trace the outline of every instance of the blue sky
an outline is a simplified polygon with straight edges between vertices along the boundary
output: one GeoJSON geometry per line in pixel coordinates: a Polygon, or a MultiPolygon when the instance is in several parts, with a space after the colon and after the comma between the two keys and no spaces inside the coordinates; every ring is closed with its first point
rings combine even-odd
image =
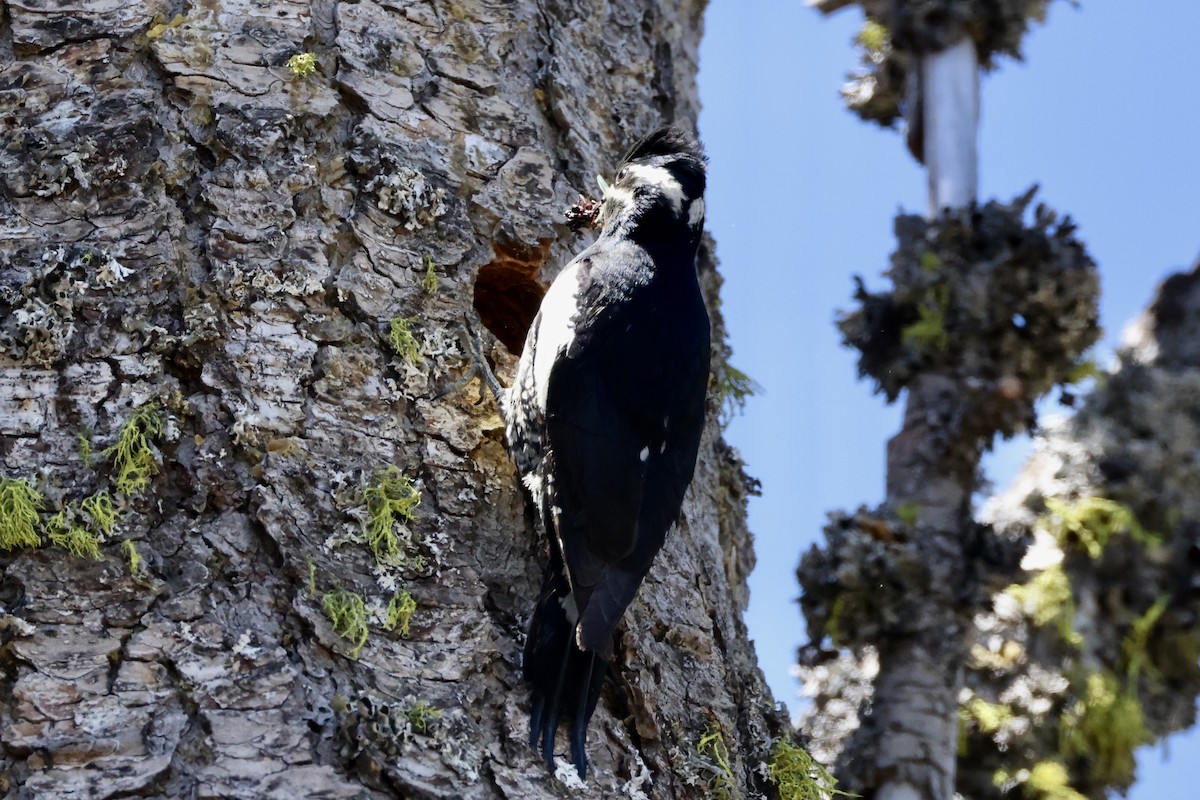
{"type": "MultiPolygon", "coordinates": [[[[801,553],[816,542],[828,511],[876,504],[884,497],[884,442],[899,429],[899,407],[889,407],[856,376],[854,353],[841,347],[833,322],[835,310],[849,307],[852,274],[861,272],[876,289],[894,243],[890,225],[897,210],[921,213],[926,207],[924,171],[908,156],[899,134],[860,121],[843,106],[837,91],[857,60],[850,41],[862,22],[856,7],[825,19],[798,0],[711,0],[700,54],[701,133],[711,161],[707,216],[725,278],[723,308],[734,350],[733,363],[766,387],[727,432],[763,485],[763,497],[751,501],[750,518],[758,555],[747,622],[775,697],[797,707],[797,686],[788,671],[803,635],[794,570],[801,553]]],[[[1159,279],[1191,264],[1200,252],[1200,96],[1196,88],[1195,40],[1200,28],[1200,2],[1163,0],[1144,12],[1138,4],[1085,1],[1079,7],[1055,2],[1045,25],[1036,25],[1025,41],[1025,63],[1006,60],[983,80],[980,141],[980,199],[1010,199],[1036,182],[1042,186],[1038,199],[1073,217],[1102,273],[1103,356],[1112,352],[1123,326],[1148,302],[1159,279]]],[[[1133,800],[1166,800],[1195,796],[1191,766],[1200,761],[1200,736],[1195,731],[1169,738],[1165,762],[1160,748],[1142,750],[1133,800]]],[[[1023,443],[1002,446],[987,461],[989,477],[1002,484],[1024,458],[1023,443]]]]}

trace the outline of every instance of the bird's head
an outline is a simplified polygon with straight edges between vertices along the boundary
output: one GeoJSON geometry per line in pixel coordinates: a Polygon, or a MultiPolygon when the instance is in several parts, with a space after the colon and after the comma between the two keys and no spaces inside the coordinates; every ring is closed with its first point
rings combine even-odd
{"type": "Polygon", "coordinates": [[[694,137],[677,128],[664,127],[649,134],[634,144],[623,159],[611,184],[602,184],[604,196],[598,220],[606,233],[631,234],[634,230],[646,226],[687,226],[687,233],[697,241],[704,222],[704,195],[706,184],[706,166],[703,151],[694,137]]]}

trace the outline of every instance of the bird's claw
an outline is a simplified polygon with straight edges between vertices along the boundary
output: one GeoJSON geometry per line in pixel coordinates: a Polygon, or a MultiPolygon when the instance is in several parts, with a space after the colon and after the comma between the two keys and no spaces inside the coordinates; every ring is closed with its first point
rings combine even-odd
{"type": "Polygon", "coordinates": [[[470,360],[470,366],[459,379],[439,390],[434,396],[434,400],[439,400],[461,391],[473,378],[478,377],[487,385],[497,402],[501,401],[504,389],[496,377],[485,355],[482,339],[468,318],[464,317],[463,321],[451,323],[451,326],[459,330],[464,348],[470,360]]]}

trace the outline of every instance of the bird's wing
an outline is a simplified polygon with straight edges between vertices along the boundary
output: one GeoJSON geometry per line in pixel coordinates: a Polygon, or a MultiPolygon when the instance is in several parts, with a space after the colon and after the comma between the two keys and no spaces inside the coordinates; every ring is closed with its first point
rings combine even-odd
{"type": "Polygon", "coordinates": [[[632,418],[618,404],[608,380],[585,353],[559,360],[551,376],[547,405],[546,426],[553,494],[550,498],[573,585],[592,586],[599,577],[595,572],[598,568],[621,561],[636,545],[646,466],[639,454],[650,445],[632,418]]]}
{"type": "Polygon", "coordinates": [[[622,347],[627,322],[615,314],[591,320],[567,354],[559,358],[549,376],[546,424],[552,493],[548,504],[581,619],[580,644],[591,650],[611,631],[636,592],[677,515],[694,468],[704,412],[704,392],[708,371],[707,319],[691,353],[678,353],[660,337],[632,334],[636,347],[622,347]]]}

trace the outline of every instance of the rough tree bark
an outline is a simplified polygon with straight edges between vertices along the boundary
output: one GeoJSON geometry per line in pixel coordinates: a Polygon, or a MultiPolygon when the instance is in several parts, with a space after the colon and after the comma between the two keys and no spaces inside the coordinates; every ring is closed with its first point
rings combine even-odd
{"type": "MultiPolygon", "coordinates": [[[[474,312],[500,341],[491,351],[505,373],[549,279],[586,240],[564,226],[563,211],[641,133],[667,120],[694,123],[696,55],[703,1],[351,2],[207,3],[19,0],[0,5],[0,478],[0,570],[0,778],[9,797],[546,797],[562,791],[526,746],[527,697],[519,676],[520,643],[538,581],[538,549],[492,403],[475,382],[459,395],[435,396],[466,367],[456,325],[474,312]]],[[[714,782],[740,793],[760,786],[770,738],[783,732],[741,621],[752,555],[743,513],[749,481],[712,422],[682,518],[620,633],[614,676],[589,731],[594,792],[642,797],[706,796],[714,782]]],[[[702,252],[701,277],[714,310],[719,285],[710,245],[702,252]]]]}

